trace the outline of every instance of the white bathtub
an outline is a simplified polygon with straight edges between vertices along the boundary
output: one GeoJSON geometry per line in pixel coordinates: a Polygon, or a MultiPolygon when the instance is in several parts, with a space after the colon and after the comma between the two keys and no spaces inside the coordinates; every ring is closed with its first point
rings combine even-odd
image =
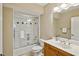
{"type": "Polygon", "coordinates": [[[32,45],[29,46],[16,49],[13,49],[13,56],[18,56],[22,55],[31,56],[32,47],[36,45],[36,44],[32,45]]]}
{"type": "MultiPolygon", "coordinates": [[[[15,56],[24,55],[25,54],[27,56],[31,56],[32,47],[37,45],[38,44],[34,44],[29,46],[28,46],[16,49],[13,49],[13,55],[15,56]]],[[[44,42],[41,41],[41,39],[39,40],[40,46],[44,47],[42,46],[44,46],[44,42]]]]}

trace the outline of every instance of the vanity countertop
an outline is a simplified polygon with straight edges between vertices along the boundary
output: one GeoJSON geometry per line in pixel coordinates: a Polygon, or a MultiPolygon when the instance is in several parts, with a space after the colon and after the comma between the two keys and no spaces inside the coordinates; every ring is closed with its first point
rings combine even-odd
{"type": "Polygon", "coordinates": [[[77,56],[79,56],[79,46],[74,44],[71,44],[70,47],[66,48],[61,45],[61,43],[59,43],[52,41],[55,39],[46,40],[42,39],[40,40],[46,43],[52,45],[50,46],[54,46],[58,48],[71,54],[77,56]]]}

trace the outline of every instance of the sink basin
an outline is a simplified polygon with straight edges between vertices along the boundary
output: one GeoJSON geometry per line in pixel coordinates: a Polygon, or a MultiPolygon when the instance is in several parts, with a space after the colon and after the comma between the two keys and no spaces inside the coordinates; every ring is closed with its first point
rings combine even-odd
{"type": "Polygon", "coordinates": [[[65,44],[59,40],[55,40],[53,39],[48,41],[50,42],[57,45],[62,46],[64,48],[69,48],[67,49],[71,48],[70,45],[65,44]]]}
{"type": "Polygon", "coordinates": [[[54,40],[53,40],[50,41],[53,43],[60,43],[59,39],[58,41],[54,40]]]}
{"type": "Polygon", "coordinates": [[[71,48],[79,50],[79,46],[72,44],[71,43],[71,48]]]}
{"type": "Polygon", "coordinates": [[[79,41],[74,40],[70,40],[70,43],[76,45],[78,45],[79,47],[79,41]]]}
{"type": "Polygon", "coordinates": [[[69,49],[73,48],[74,49],[78,49],[79,51],[79,41],[71,40],[67,40],[59,39],[61,40],[52,39],[51,40],[47,40],[52,44],[53,42],[53,44],[61,46],[63,48],[69,49]],[[63,41],[65,41],[65,45],[64,42],[63,41]]]}

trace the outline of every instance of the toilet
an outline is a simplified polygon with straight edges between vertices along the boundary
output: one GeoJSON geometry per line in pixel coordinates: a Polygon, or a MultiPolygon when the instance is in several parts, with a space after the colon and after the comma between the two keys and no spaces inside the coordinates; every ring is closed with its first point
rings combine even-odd
{"type": "Polygon", "coordinates": [[[42,50],[44,45],[44,44],[40,39],[39,41],[40,45],[34,45],[32,48],[32,55],[37,56],[43,56],[42,50]]]}

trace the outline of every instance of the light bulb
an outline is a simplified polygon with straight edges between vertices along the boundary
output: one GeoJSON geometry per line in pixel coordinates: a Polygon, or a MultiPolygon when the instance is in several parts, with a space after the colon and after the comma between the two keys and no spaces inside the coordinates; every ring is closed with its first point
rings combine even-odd
{"type": "Polygon", "coordinates": [[[54,10],[54,12],[61,12],[61,9],[58,7],[56,7],[52,10],[54,10]]]}
{"type": "Polygon", "coordinates": [[[32,20],[30,19],[26,20],[29,22],[32,20]]]}
{"type": "Polygon", "coordinates": [[[79,3],[76,3],[72,4],[72,6],[78,6],[79,4],[79,3]]]}
{"type": "Polygon", "coordinates": [[[69,8],[68,7],[68,4],[62,4],[60,7],[60,8],[65,9],[69,8]]]}

